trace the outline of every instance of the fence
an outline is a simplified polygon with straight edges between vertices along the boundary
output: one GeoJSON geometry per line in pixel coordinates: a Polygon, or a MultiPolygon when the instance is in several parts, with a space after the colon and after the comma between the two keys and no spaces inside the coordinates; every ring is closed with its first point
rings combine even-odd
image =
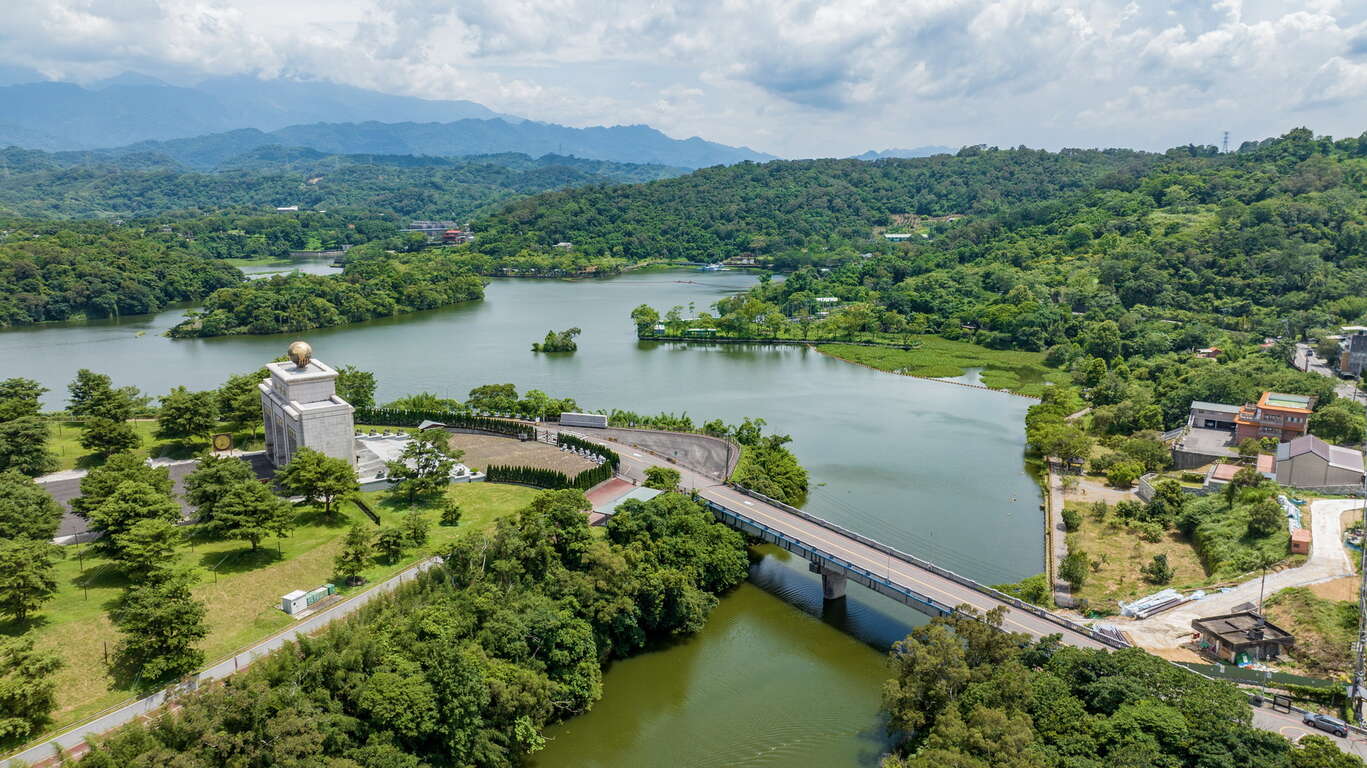
{"type": "Polygon", "coordinates": [[[967,587],[1018,610],[1032,614],[1073,632],[1081,634],[1112,648],[1130,647],[1126,642],[1102,633],[964,577],[930,562],[887,546],[862,535],[751,490],[733,485],[739,491],[807,521],[859,542],[878,551],[967,587]]]}
{"type": "Polygon", "coordinates": [[[379,408],[357,408],[354,417],[357,423],[407,427],[415,427],[425,421],[439,422],[445,426],[514,436],[526,439],[535,439],[535,428],[529,424],[516,421],[489,417],[460,412],[433,410],[414,410],[379,408]]]}

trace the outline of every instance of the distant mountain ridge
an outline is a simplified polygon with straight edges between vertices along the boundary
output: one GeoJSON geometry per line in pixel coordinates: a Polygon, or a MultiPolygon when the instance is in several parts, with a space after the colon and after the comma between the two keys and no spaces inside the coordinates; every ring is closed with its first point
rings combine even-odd
{"type": "Polygon", "coordinates": [[[954,154],[957,150],[950,147],[939,145],[928,145],[909,149],[893,148],[878,151],[870,150],[852,157],[856,159],[870,161],[885,158],[913,158],[928,157],[941,154],[954,154]]]}
{"type": "MultiPolygon", "coordinates": [[[[513,152],[531,155],[560,154],[590,159],[691,168],[774,159],[767,154],[693,138],[678,140],[645,125],[575,128],[499,114],[479,104],[462,100],[432,100],[393,95],[330,83],[233,77],[208,79],[192,87],[171,86],[145,75],[127,73],[85,87],[62,82],[32,82],[0,86],[0,145],[52,151],[78,150],[160,152],[188,166],[205,169],[239,154],[272,144],[312,149],[328,154],[402,154],[452,156],[513,152]]],[[[22,79],[22,72],[8,72],[9,80],[22,79]]]]}

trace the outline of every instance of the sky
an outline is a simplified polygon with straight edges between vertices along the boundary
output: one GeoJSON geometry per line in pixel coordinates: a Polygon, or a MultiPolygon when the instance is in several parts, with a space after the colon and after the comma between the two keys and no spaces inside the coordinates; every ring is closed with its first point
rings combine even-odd
{"type": "Polygon", "coordinates": [[[678,138],[696,136],[788,157],[842,156],[891,147],[982,144],[1049,148],[1124,146],[1159,150],[1186,143],[1217,144],[1228,130],[1232,147],[1306,125],[1319,134],[1354,137],[1367,129],[1367,0],[1090,0],[758,0],[606,2],[602,0],[6,0],[0,27],[0,66],[32,68],[48,78],[86,83],[132,70],[179,83],[220,75],[318,79],[424,98],[473,100],[502,113],[575,126],[646,123],[678,138]]]}

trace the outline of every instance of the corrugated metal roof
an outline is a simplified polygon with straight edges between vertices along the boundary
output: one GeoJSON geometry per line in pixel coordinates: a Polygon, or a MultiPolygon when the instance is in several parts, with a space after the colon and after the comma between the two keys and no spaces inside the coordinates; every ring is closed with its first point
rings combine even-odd
{"type": "Polygon", "coordinates": [[[1201,401],[1192,401],[1191,406],[1191,410],[1202,410],[1231,413],[1238,413],[1241,406],[1201,401]]]}

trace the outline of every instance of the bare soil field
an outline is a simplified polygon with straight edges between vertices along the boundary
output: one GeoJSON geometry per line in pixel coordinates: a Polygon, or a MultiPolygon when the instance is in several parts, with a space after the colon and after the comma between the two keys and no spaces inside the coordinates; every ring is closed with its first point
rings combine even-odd
{"type": "Polygon", "coordinates": [[[533,441],[524,442],[514,438],[489,435],[456,433],[451,435],[449,446],[464,452],[461,462],[474,469],[482,471],[490,465],[527,466],[556,470],[571,476],[595,466],[592,462],[553,446],[533,441]]]}

